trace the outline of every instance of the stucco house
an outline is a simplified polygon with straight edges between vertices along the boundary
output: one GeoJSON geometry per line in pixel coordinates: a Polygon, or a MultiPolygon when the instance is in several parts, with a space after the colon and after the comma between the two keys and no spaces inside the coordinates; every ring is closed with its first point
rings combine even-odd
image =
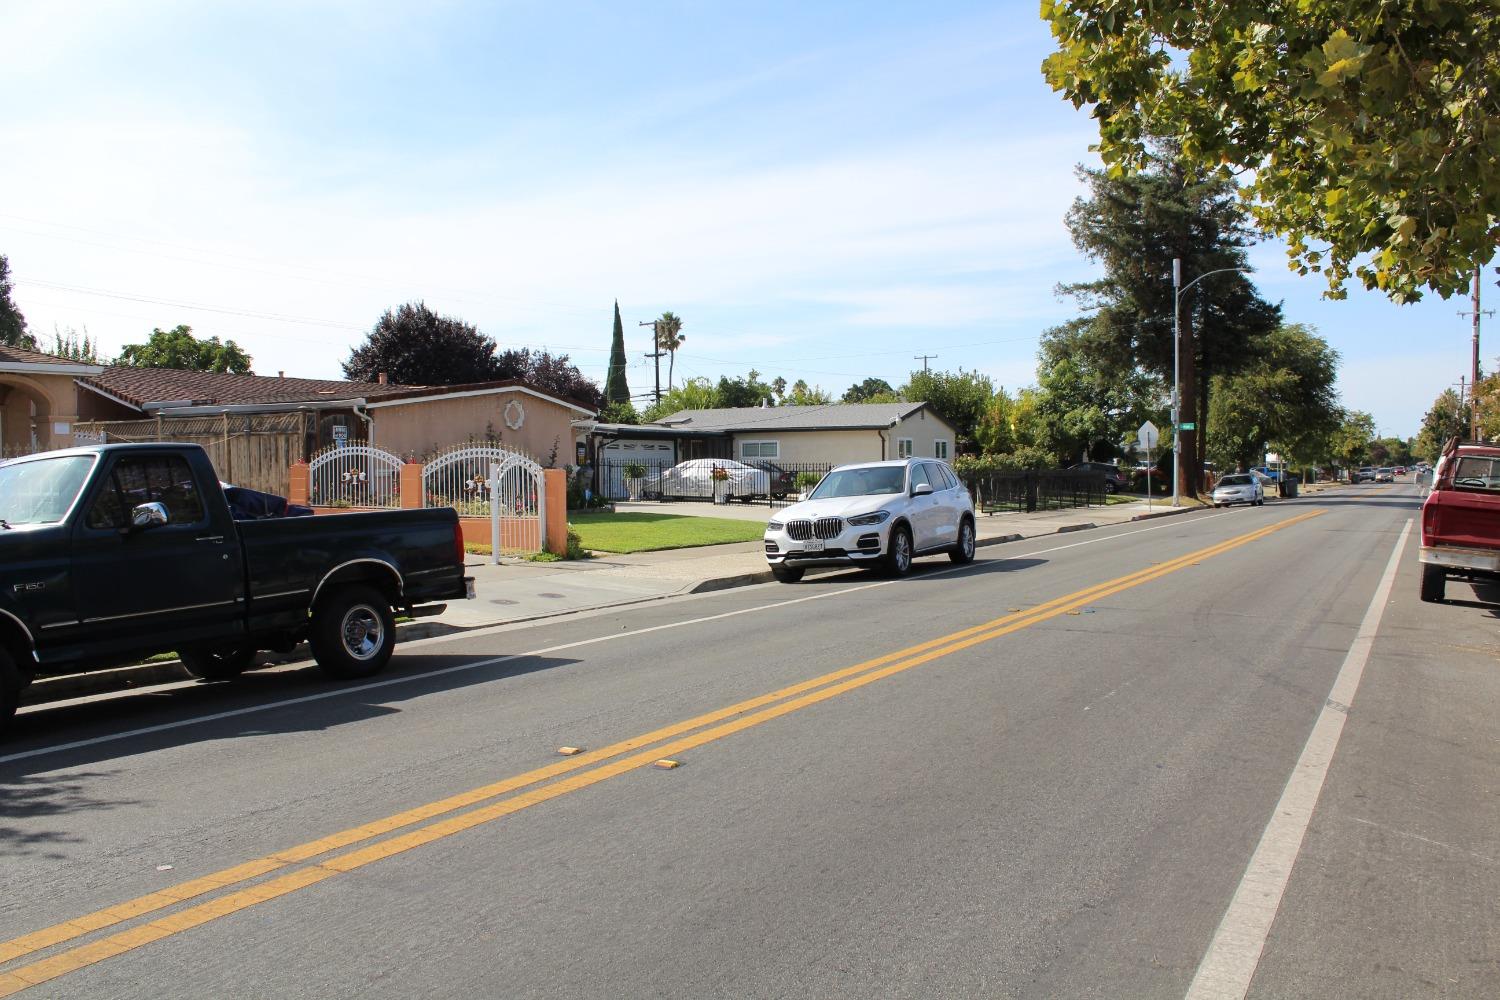
{"type": "Polygon", "coordinates": [[[925,402],[903,402],[683,410],[646,425],[586,424],[591,437],[591,454],[596,462],[641,461],[656,464],[702,458],[762,459],[781,465],[832,465],[908,457],[953,458],[957,431],[925,402]]]}
{"type": "Polygon", "coordinates": [[[229,417],[281,414],[300,415],[307,453],[341,441],[361,440],[406,457],[420,457],[467,440],[493,440],[547,463],[564,464],[574,459],[574,420],[593,416],[593,411],[574,401],[555,397],[516,380],[443,386],[405,386],[393,384],[112,366],[81,373],[72,380],[77,392],[76,415],[86,431],[94,421],[140,421],[160,418],[229,417]]]}
{"type": "Polygon", "coordinates": [[[104,366],[86,364],[16,347],[0,345],[0,453],[7,457],[36,451],[72,446],[73,423],[79,418],[75,378],[98,375],[104,366]]]}

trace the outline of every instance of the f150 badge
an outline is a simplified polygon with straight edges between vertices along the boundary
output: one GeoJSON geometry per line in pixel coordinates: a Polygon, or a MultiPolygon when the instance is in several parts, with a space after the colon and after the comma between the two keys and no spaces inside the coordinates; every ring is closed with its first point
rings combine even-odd
{"type": "Polygon", "coordinates": [[[43,590],[46,586],[45,582],[32,582],[28,583],[20,583],[13,585],[13,592],[17,593],[43,590]]]}

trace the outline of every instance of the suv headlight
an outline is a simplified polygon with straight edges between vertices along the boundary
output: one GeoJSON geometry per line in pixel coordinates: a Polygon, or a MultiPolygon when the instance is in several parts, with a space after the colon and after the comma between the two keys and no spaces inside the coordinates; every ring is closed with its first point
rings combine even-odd
{"type": "Polygon", "coordinates": [[[887,520],[890,516],[890,511],[884,509],[868,514],[855,516],[847,518],[847,523],[853,526],[867,526],[880,524],[887,520]]]}
{"type": "Polygon", "coordinates": [[[781,522],[774,520],[769,520],[766,526],[766,531],[771,532],[778,532],[783,530],[784,526],[781,522]]]}

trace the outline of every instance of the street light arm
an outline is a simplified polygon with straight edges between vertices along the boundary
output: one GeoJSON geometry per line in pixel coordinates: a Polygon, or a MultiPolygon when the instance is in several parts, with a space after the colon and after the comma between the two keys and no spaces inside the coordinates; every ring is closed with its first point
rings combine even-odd
{"type": "Polygon", "coordinates": [[[1219,269],[1207,272],[1199,276],[1177,291],[1178,298],[1199,282],[1208,277],[1223,273],[1235,272],[1244,273],[1249,273],[1250,269],[1236,267],[1219,269]]]}

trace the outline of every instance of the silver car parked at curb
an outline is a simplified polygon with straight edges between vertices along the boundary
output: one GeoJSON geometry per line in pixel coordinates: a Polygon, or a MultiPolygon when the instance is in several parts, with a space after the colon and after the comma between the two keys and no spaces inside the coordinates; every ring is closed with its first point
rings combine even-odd
{"type": "Polygon", "coordinates": [[[777,580],[796,583],[810,566],[872,566],[899,576],[909,572],[914,556],[945,552],[958,564],[974,559],[975,525],[971,495],[944,461],[930,459],[907,459],[841,466],[828,473],[807,498],[778,512],[767,526],[764,537],[766,558],[777,580]]]}
{"type": "Polygon", "coordinates": [[[1264,491],[1258,478],[1254,472],[1229,474],[1222,477],[1215,486],[1212,493],[1212,502],[1215,507],[1236,503],[1244,503],[1254,506],[1264,505],[1264,491]]]}

